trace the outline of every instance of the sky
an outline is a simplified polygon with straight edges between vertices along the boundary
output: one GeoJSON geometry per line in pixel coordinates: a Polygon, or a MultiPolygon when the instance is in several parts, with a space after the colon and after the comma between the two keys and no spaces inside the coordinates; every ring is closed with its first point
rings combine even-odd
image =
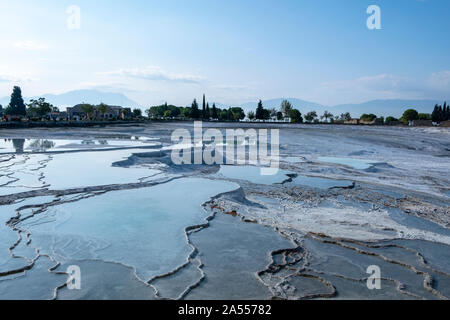
{"type": "Polygon", "coordinates": [[[208,100],[226,104],[237,104],[251,101],[285,97],[297,98],[327,105],[362,102],[377,99],[449,99],[450,92],[450,1],[446,0],[327,0],[169,0],[163,1],[143,0],[0,0],[0,97],[9,96],[14,85],[20,85],[25,96],[36,96],[49,93],[58,94],[77,89],[96,89],[102,91],[122,93],[145,106],[167,102],[183,106],[206,93],[208,100]],[[380,9],[381,29],[369,29],[367,7],[377,5],[380,9]]]}

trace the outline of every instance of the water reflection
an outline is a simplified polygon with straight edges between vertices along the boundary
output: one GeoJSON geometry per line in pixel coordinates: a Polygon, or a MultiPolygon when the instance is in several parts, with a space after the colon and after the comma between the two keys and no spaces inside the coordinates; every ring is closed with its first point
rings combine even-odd
{"type": "Polygon", "coordinates": [[[13,146],[15,150],[16,153],[24,153],[24,149],[25,139],[12,139],[13,146]]]}
{"type": "Polygon", "coordinates": [[[50,140],[40,139],[35,139],[37,140],[32,140],[29,145],[29,148],[34,152],[40,152],[45,151],[54,147],[55,145],[55,143],[54,142],[50,140]]]}
{"type": "Polygon", "coordinates": [[[81,143],[83,145],[95,145],[95,141],[93,140],[82,140],[81,143]]]}

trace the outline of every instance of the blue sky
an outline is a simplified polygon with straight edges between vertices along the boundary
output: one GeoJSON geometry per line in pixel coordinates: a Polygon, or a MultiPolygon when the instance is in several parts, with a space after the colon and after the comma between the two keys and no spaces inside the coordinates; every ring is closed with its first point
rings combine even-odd
{"type": "Polygon", "coordinates": [[[347,0],[343,1],[307,0],[278,1],[252,0],[170,0],[164,1],[142,0],[39,0],[0,0],[0,96],[9,96],[13,85],[20,85],[26,96],[64,92],[77,89],[93,89],[123,93],[144,105],[158,104],[164,101],[184,105],[206,92],[210,101],[232,104],[270,98],[293,97],[325,104],[356,103],[374,99],[446,99],[450,97],[450,1],[444,0],[347,0]],[[366,27],[367,7],[374,4],[381,8],[381,30],[370,30],[366,27]],[[68,30],[66,9],[72,5],[79,6],[81,14],[80,30],[68,30]]]}

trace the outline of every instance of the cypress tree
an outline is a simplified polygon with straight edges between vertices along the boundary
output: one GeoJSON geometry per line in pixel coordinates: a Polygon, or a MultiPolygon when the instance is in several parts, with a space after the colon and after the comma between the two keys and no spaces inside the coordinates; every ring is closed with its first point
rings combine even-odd
{"type": "Polygon", "coordinates": [[[191,115],[190,113],[191,118],[196,119],[198,119],[200,117],[200,113],[196,99],[195,98],[191,106],[191,115]]]}
{"type": "Polygon", "coordinates": [[[202,111],[202,118],[205,119],[206,119],[206,99],[205,94],[203,94],[203,98],[202,111]]]}
{"type": "Polygon", "coordinates": [[[264,118],[264,109],[262,103],[262,102],[263,101],[259,100],[255,115],[256,119],[261,120],[265,119],[264,118]]]}
{"type": "Polygon", "coordinates": [[[211,115],[213,119],[217,119],[219,118],[218,113],[218,111],[216,107],[215,103],[213,103],[212,111],[212,115],[211,115]]]}
{"type": "Polygon", "coordinates": [[[10,102],[9,107],[9,113],[12,115],[18,115],[25,116],[26,114],[26,108],[23,100],[21,91],[20,87],[16,86],[13,89],[13,93],[12,93],[10,102]]]}
{"type": "Polygon", "coordinates": [[[449,106],[447,106],[446,102],[444,102],[443,109],[443,121],[445,121],[449,120],[449,106]]]}
{"type": "Polygon", "coordinates": [[[432,113],[432,121],[437,123],[440,122],[439,117],[439,106],[436,104],[432,113]]]}
{"type": "Polygon", "coordinates": [[[209,120],[211,115],[209,104],[209,103],[206,104],[205,119],[209,120]]]}

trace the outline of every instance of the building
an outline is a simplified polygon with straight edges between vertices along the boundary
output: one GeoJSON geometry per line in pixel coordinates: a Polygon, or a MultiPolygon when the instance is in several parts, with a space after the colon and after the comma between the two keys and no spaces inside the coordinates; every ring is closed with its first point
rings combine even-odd
{"type": "Polygon", "coordinates": [[[133,114],[131,108],[123,108],[121,114],[121,119],[124,120],[129,120],[133,118],[133,114]]]}
{"type": "MultiPolygon", "coordinates": [[[[91,119],[104,119],[108,120],[117,119],[126,119],[131,116],[131,108],[124,108],[120,106],[111,106],[107,105],[106,111],[102,114],[99,110],[99,106],[94,106],[94,110],[90,116],[91,119]]],[[[83,104],[79,104],[72,107],[67,107],[67,113],[66,117],[71,120],[75,120],[77,121],[82,120],[86,118],[86,114],[83,110],[83,104]]]]}
{"type": "Polygon", "coordinates": [[[67,115],[69,119],[70,120],[74,120],[78,121],[83,119],[86,117],[86,113],[82,110],[82,106],[84,105],[78,104],[80,105],[76,105],[73,107],[68,107],[67,110],[67,115]]]}
{"type": "Polygon", "coordinates": [[[368,125],[382,125],[383,123],[382,119],[378,118],[377,118],[372,121],[359,120],[359,124],[368,125]]]}
{"type": "Polygon", "coordinates": [[[448,121],[444,121],[439,124],[440,127],[450,127],[450,120],[446,120],[448,121]]]}
{"type": "Polygon", "coordinates": [[[61,112],[57,110],[55,110],[48,114],[50,120],[58,121],[62,121],[67,120],[68,116],[67,112],[61,112]]]}
{"type": "Polygon", "coordinates": [[[432,120],[414,120],[409,122],[409,126],[415,126],[413,127],[420,126],[426,126],[430,127],[434,125],[433,124],[432,120]]]}
{"type": "Polygon", "coordinates": [[[396,120],[395,121],[391,121],[387,123],[386,124],[390,126],[397,126],[404,125],[404,123],[400,121],[396,120]]]}
{"type": "Polygon", "coordinates": [[[355,118],[355,119],[346,120],[342,123],[346,124],[357,125],[360,123],[360,120],[355,118]]]}
{"type": "Polygon", "coordinates": [[[107,120],[113,119],[117,119],[122,118],[122,112],[123,108],[119,106],[107,106],[107,110],[104,114],[100,114],[99,110],[98,112],[98,107],[96,107],[96,112],[95,110],[96,116],[96,118],[105,119],[109,119],[107,120]]]}

